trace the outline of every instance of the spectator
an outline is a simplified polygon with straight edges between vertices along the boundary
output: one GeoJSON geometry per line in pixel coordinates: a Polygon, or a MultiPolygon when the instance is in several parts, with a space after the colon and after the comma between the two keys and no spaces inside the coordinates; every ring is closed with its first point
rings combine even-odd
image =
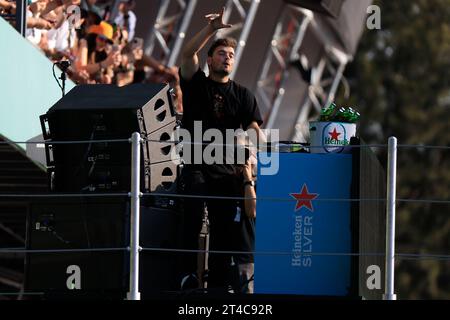
{"type": "Polygon", "coordinates": [[[42,36],[42,28],[47,30],[53,28],[54,24],[47,20],[40,17],[41,11],[42,13],[46,6],[46,4],[44,1],[38,0],[34,0],[27,8],[26,16],[27,18],[27,27],[25,35],[27,39],[34,45],[39,46],[42,36]]]}
{"type": "Polygon", "coordinates": [[[78,5],[80,4],[80,0],[40,0],[36,1],[39,2],[43,4],[43,10],[40,10],[40,14],[44,16],[45,15],[53,11],[58,8],[63,6],[78,5]]]}
{"type": "Polygon", "coordinates": [[[143,77],[146,77],[145,67],[150,67],[152,70],[151,74],[147,81],[154,83],[169,83],[174,90],[173,94],[174,102],[175,106],[178,113],[183,113],[183,107],[182,94],[180,84],[180,78],[178,74],[178,67],[170,67],[166,66],[150,56],[143,55],[142,60],[136,62],[136,67],[135,82],[142,82],[143,77]]]}
{"type": "Polygon", "coordinates": [[[78,70],[86,70],[90,75],[95,77],[100,83],[111,83],[113,75],[111,67],[115,66],[118,67],[121,61],[120,48],[113,50],[108,50],[113,43],[112,39],[113,35],[113,29],[111,25],[105,22],[101,22],[100,25],[92,25],[88,31],[87,39],[80,39],[76,66],[78,70]]]}
{"type": "Polygon", "coordinates": [[[27,8],[27,23],[26,38],[35,45],[40,45],[42,36],[45,32],[40,30],[48,30],[53,28],[57,28],[62,24],[64,17],[63,7],[80,4],[80,0],[32,0],[32,3],[27,8]]]}
{"type": "Polygon", "coordinates": [[[47,47],[46,49],[49,55],[54,56],[59,55],[67,57],[71,56],[71,50],[75,45],[77,41],[77,36],[75,26],[71,26],[69,18],[71,14],[64,13],[64,18],[62,23],[60,27],[48,30],[46,34],[47,42],[47,47]]]}
{"type": "Polygon", "coordinates": [[[122,46],[123,47],[125,47],[128,43],[128,32],[122,28],[123,27],[117,25],[114,23],[113,25],[112,23],[113,29],[113,41],[114,43],[122,46]]]}
{"type": "MultiPolygon", "coordinates": [[[[68,70],[69,78],[78,83],[112,83],[120,86],[132,83],[163,82],[168,83],[175,89],[174,101],[178,112],[182,112],[181,92],[177,67],[168,67],[153,58],[143,55],[143,39],[134,39],[134,32],[136,21],[136,17],[132,11],[135,5],[135,1],[122,1],[119,6],[119,13],[116,22],[112,25],[102,20],[101,15],[109,12],[112,2],[108,0],[28,0],[32,2],[27,7],[27,27],[26,36],[32,43],[40,48],[51,60],[56,61],[67,59],[72,62],[68,70]],[[81,3],[81,18],[77,29],[72,28],[69,18],[71,14],[66,11],[72,5],[77,5],[81,3]]],[[[15,10],[15,3],[7,0],[0,0],[0,10],[15,10]]]]}
{"type": "Polygon", "coordinates": [[[16,3],[11,1],[5,0],[0,0],[0,13],[7,14],[15,14],[16,12],[16,3]]]}
{"type": "Polygon", "coordinates": [[[135,62],[142,59],[143,53],[142,49],[134,47],[130,44],[127,44],[122,50],[121,55],[122,53],[122,60],[120,65],[114,70],[116,76],[114,82],[119,86],[130,84],[134,82],[135,70],[135,62]]]}
{"type": "Polygon", "coordinates": [[[136,23],[137,19],[136,16],[132,10],[134,9],[135,5],[135,0],[122,0],[119,6],[119,10],[118,14],[114,20],[115,23],[123,28],[128,31],[128,40],[130,41],[134,38],[135,32],[136,23]]]}

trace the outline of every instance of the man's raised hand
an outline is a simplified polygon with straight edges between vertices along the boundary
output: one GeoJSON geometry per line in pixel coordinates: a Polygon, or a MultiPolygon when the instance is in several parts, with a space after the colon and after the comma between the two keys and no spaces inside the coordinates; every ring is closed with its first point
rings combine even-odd
{"type": "Polygon", "coordinates": [[[225,8],[226,7],[223,7],[220,13],[215,13],[206,15],[205,17],[208,21],[209,24],[216,30],[224,28],[230,28],[233,26],[230,24],[224,24],[223,21],[223,16],[225,8]]]}

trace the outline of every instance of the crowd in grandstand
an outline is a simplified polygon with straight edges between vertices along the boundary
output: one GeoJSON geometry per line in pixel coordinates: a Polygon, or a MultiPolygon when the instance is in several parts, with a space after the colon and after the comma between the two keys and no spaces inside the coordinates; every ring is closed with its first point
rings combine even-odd
{"type": "MultiPolygon", "coordinates": [[[[119,5],[118,11],[113,20],[111,14],[113,1],[109,0],[28,0],[26,38],[45,53],[54,62],[68,59],[71,63],[67,73],[72,81],[78,84],[114,84],[121,86],[133,83],[160,82],[170,83],[174,89],[175,99],[178,112],[182,111],[178,72],[176,67],[169,68],[150,56],[145,55],[143,49],[143,39],[135,37],[136,16],[133,11],[135,4],[135,0],[122,0],[119,5]],[[74,10],[74,5],[79,7],[74,10]]],[[[15,14],[16,8],[16,0],[0,0],[0,11],[4,14],[15,14]]]]}

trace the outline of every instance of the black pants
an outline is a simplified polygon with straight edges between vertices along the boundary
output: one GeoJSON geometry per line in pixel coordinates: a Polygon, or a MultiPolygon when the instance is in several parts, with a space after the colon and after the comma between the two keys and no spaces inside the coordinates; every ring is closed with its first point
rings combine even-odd
{"type": "MultiPolygon", "coordinates": [[[[235,250],[233,238],[233,223],[236,213],[236,200],[219,200],[207,200],[208,215],[210,224],[210,250],[215,251],[231,251],[235,250]]],[[[209,266],[208,288],[219,288],[226,289],[231,282],[231,253],[210,253],[208,262],[209,266]]],[[[213,184],[215,186],[210,186],[209,191],[211,195],[218,196],[232,197],[235,196],[233,190],[233,182],[228,179],[222,179],[213,184]]]]}
{"type": "MultiPolygon", "coordinates": [[[[204,206],[204,200],[197,198],[183,198],[183,217],[182,244],[181,242],[182,249],[191,250],[196,250],[200,248],[198,246],[199,234],[201,230],[204,206]]],[[[180,181],[181,188],[180,188],[179,193],[189,195],[205,195],[207,191],[206,184],[201,171],[192,169],[190,167],[186,167],[183,171],[180,181]]],[[[188,274],[196,274],[197,270],[197,253],[183,253],[179,255],[180,259],[180,279],[188,274]]]]}
{"type": "MultiPolygon", "coordinates": [[[[210,224],[210,250],[217,251],[230,251],[235,249],[232,240],[233,234],[233,223],[236,213],[236,200],[225,199],[184,198],[184,212],[183,249],[198,249],[198,237],[201,229],[204,206],[206,204],[208,212],[208,216],[210,224]]],[[[201,170],[192,169],[188,167],[183,172],[182,178],[184,189],[180,191],[185,194],[194,195],[220,196],[231,197],[236,196],[237,182],[235,176],[226,176],[218,178],[205,177],[201,170]]],[[[230,267],[231,261],[231,255],[226,253],[210,253],[208,262],[209,266],[208,288],[225,289],[229,283],[231,271],[230,267]]],[[[181,274],[196,273],[197,267],[197,254],[189,253],[182,254],[181,266],[182,270],[181,274]]]]}

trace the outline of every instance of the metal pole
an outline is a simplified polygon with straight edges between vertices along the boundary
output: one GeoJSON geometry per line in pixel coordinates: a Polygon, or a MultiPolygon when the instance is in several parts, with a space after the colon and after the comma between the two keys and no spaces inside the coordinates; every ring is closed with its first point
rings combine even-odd
{"type": "Polygon", "coordinates": [[[170,0],[162,0],[159,7],[157,17],[155,22],[153,26],[153,29],[148,37],[148,41],[146,41],[147,45],[145,52],[146,55],[151,56],[153,52],[153,50],[155,46],[155,37],[156,37],[155,33],[160,31],[158,31],[160,25],[164,18],[166,14],[168,7],[170,3],[170,0]]]}
{"type": "Polygon", "coordinates": [[[328,95],[327,100],[324,106],[322,107],[328,106],[328,104],[334,100],[336,92],[340,83],[347,64],[347,62],[343,63],[341,62],[339,65],[338,69],[336,74],[331,88],[328,95]]]}
{"type": "Polygon", "coordinates": [[[130,239],[130,276],[129,291],[127,295],[127,300],[140,300],[140,294],[138,286],[139,284],[139,252],[141,248],[139,246],[140,206],[140,148],[141,138],[139,133],[135,132],[131,136],[132,150],[131,186],[131,206],[130,239]]]}
{"type": "Polygon", "coordinates": [[[27,1],[25,0],[16,0],[16,30],[24,37],[25,37],[26,31],[26,19],[27,1]]]}
{"type": "Polygon", "coordinates": [[[310,96],[312,93],[309,91],[316,86],[320,86],[320,81],[321,81],[326,64],[326,58],[322,57],[322,58],[316,67],[312,70],[311,83],[308,88],[308,94],[305,99],[303,105],[301,105],[299,113],[296,122],[293,136],[291,140],[296,141],[306,141],[305,133],[303,128],[306,124],[307,127],[307,122],[310,110],[313,102],[310,96]]]}
{"type": "Polygon", "coordinates": [[[168,61],[167,66],[171,67],[175,65],[182,45],[189,25],[197,3],[197,0],[190,0],[185,12],[179,32],[168,61]]]}
{"type": "Polygon", "coordinates": [[[242,31],[240,38],[238,42],[238,46],[235,53],[235,58],[234,69],[231,75],[230,74],[230,78],[233,78],[238,68],[239,63],[250,32],[252,26],[260,3],[260,0],[253,0],[242,31]]]}
{"type": "Polygon", "coordinates": [[[396,190],[396,179],[397,157],[397,139],[394,137],[390,137],[388,141],[388,173],[387,180],[388,178],[387,191],[387,214],[386,247],[385,284],[385,293],[382,298],[385,300],[396,300],[396,294],[394,294],[394,274],[395,252],[395,212],[396,190]]]}
{"type": "MultiPolygon", "coordinates": [[[[269,129],[273,128],[274,123],[279,111],[284,95],[285,91],[284,87],[286,83],[287,79],[289,75],[289,71],[288,66],[285,66],[282,77],[280,87],[278,90],[276,98],[270,111],[268,119],[265,127],[269,129]]],[[[298,48],[300,47],[302,43],[308,27],[312,20],[312,16],[308,14],[305,14],[301,11],[304,15],[304,17],[297,34],[295,41],[293,45],[290,49],[289,58],[289,62],[293,59],[297,53],[298,48]]]]}

